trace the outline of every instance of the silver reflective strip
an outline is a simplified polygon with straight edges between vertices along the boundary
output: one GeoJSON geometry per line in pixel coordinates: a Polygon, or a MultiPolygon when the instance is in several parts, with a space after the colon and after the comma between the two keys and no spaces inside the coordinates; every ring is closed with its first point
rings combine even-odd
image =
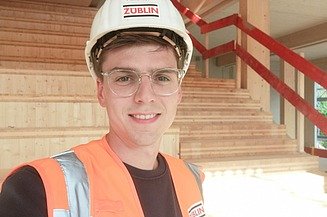
{"type": "Polygon", "coordinates": [[[69,211],[68,210],[60,209],[54,209],[53,212],[53,216],[56,217],[70,217],[69,211]]]}
{"type": "Polygon", "coordinates": [[[201,176],[200,172],[201,173],[198,166],[197,165],[185,162],[186,165],[190,170],[193,174],[195,178],[198,185],[199,189],[201,193],[201,194],[203,200],[203,194],[202,183],[201,176]]]}
{"type": "Polygon", "coordinates": [[[68,215],[58,215],[59,217],[63,216],[76,217],[90,217],[90,207],[89,203],[90,199],[88,178],[84,167],[81,161],[77,157],[73,151],[69,151],[52,157],[57,160],[60,165],[64,175],[66,183],[67,191],[68,202],[69,208],[68,215]]]}

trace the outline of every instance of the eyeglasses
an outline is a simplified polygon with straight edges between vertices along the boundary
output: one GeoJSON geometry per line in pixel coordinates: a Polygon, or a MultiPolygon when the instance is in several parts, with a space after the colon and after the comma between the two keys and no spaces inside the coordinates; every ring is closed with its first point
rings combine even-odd
{"type": "Polygon", "coordinates": [[[183,70],[174,68],[165,68],[157,69],[148,74],[149,73],[141,73],[138,71],[131,69],[118,68],[107,72],[101,72],[102,75],[107,77],[108,86],[112,92],[118,96],[123,97],[128,97],[132,95],[137,92],[141,83],[143,76],[147,76],[150,80],[152,89],[156,95],[163,96],[168,96],[173,94],[177,92],[182,80],[183,70]]]}

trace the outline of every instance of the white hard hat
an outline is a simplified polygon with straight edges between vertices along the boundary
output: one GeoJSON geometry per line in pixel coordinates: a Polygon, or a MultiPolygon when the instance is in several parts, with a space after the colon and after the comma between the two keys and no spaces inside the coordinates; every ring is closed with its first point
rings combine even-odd
{"type": "Polygon", "coordinates": [[[184,44],[183,53],[185,59],[182,68],[184,71],[183,77],[184,76],[189,66],[192,55],[193,45],[185,27],[182,17],[170,0],[106,0],[102,7],[98,11],[93,21],[90,36],[90,40],[87,42],[85,50],[85,56],[88,68],[93,78],[97,80],[95,61],[97,62],[98,54],[104,46],[103,45],[119,31],[134,32],[132,31],[151,32],[159,32],[158,36],[162,37],[170,43],[175,43],[172,45],[177,45],[182,42],[184,44]],[[168,37],[163,33],[167,30],[177,34],[178,40],[176,36],[172,38],[168,37]]]}

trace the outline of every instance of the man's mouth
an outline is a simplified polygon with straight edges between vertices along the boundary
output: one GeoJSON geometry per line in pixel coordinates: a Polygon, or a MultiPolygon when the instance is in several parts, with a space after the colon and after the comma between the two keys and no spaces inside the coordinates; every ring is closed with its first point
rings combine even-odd
{"type": "Polygon", "coordinates": [[[142,120],[148,120],[153,118],[157,116],[157,115],[161,115],[158,113],[154,114],[130,114],[129,116],[133,117],[134,118],[142,120]]]}

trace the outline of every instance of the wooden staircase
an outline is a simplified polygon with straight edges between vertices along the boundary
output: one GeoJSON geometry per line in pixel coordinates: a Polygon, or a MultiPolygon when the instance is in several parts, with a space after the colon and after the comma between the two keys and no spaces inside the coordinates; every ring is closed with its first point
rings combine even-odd
{"type": "Polygon", "coordinates": [[[87,8],[61,5],[20,0],[17,1],[9,0],[0,2],[0,42],[2,46],[0,53],[0,63],[2,68],[19,68],[24,69],[28,68],[35,69],[71,70],[86,71],[83,49],[89,34],[92,18],[97,11],[87,8]]]}
{"type": "Polygon", "coordinates": [[[194,66],[189,69],[191,77],[186,77],[183,84],[183,99],[179,107],[174,125],[180,127],[180,154],[182,159],[202,165],[207,171],[225,171],[229,170],[238,171],[244,171],[248,170],[264,172],[298,170],[317,170],[317,158],[303,153],[298,153],[297,141],[291,139],[287,136],[285,126],[274,124],[272,118],[272,114],[261,110],[259,101],[252,100],[247,90],[241,89],[237,89],[234,80],[205,79],[201,77],[201,73],[196,70],[194,66]]]}
{"type": "MultiPolygon", "coordinates": [[[[84,46],[88,37],[92,18],[95,14],[95,10],[87,8],[17,0],[0,1],[0,117],[0,174],[17,164],[64,150],[71,146],[85,142],[103,135],[107,129],[107,121],[105,111],[98,105],[95,94],[95,85],[87,70],[84,58],[84,46]]],[[[200,164],[207,170],[233,170],[252,169],[268,171],[302,170],[317,169],[317,159],[297,152],[296,141],[290,139],[286,136],[285,127],[274,124],[270,113],[261,111],[259,102],[251,99],[248,91],[235,88],[235,80],[204,79],[192,66],[183,82],[183,99],[178,110],[176,119],[172,127],[180,127],[180,154],[183,159],[200,164]]]]}

